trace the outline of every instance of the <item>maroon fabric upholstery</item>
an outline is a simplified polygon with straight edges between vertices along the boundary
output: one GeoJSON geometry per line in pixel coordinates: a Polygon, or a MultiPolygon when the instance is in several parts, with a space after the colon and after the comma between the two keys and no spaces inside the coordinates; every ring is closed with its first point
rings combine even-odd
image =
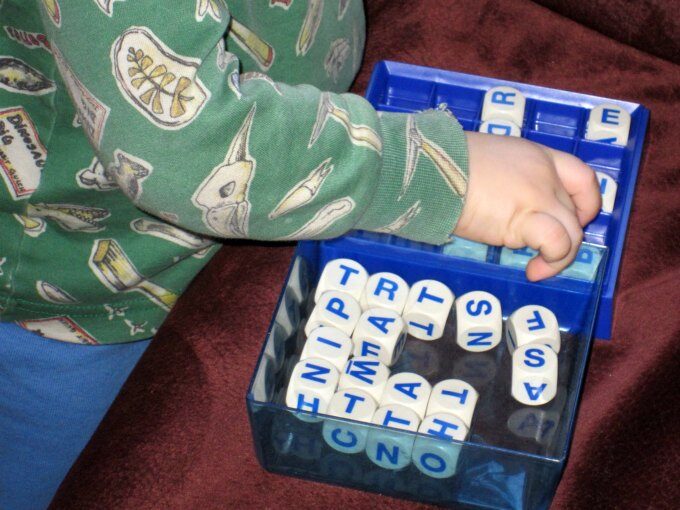
{"type": "MultiPolygon", "coordinates": [[[[641,102],[651,109],[652,119],[634,205],[617,294],[613,341],[596,343],[592,354],[571,455],[552,508],[672,508],[680,495],[677,475],[680,429],[677,382],[680,347],[680,145],[677,140],[680,91],[680,69],[676,64],[645,52],[609,38],[528,0],[479,0],[439,1],[373,0],[368,2],[369,32],[365,64],[354,90],[363,94],[372,66],[380,59],[392,59],[641,102]]],[[[198,508],[373,508],[379,505],[416,509],[422,506],[346,489],[272,475],[261,470],[254,456],[243,398],[292,252],[291,246],[229,242],[191,286],[151,345],[92,440],[64,482],[54,502],[53,508],[179,509],[198,508]]],[[[675,15],[671,0],[666,1],[666,20],[675,15]]],[[[602,0],[591,5],[618,5],[623,2],[602,0]]],[[[677,44],[680,32],[670,34],[677,44]]],[[[645,44],[654,45],[652,34],[645,44]]]]}
{"type": "Polygon", "coordinates": [[[587,1],[577,0],[535,0],[550,9],[616,40],[633,46],[644,51],[680,64],[680,17],[677,12],[678,3],[671,0],[591,0],[587,1]]]}

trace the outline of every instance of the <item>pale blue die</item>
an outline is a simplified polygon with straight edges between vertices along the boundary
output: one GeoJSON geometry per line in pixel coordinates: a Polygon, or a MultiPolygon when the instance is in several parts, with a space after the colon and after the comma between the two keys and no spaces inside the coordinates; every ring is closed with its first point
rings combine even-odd
{"type": "MultiPolygon", "coordinates": [[[[572,264],[562,271],[561,276],[588,281],[594,281],[598,270],[599,264],[602,258],[602,251],[593,246],[586,245],[582,245],[579,250],[572,264]]],[[[528,247],[514,250],[507,248],[501,249],[500,264],[504,266],[514,267],[520,269],[524,269],[531,258],[537,255],[539,252],[528,247]]]]}
{"type": "Polygon", "coordinates": [[[468,240],[460,237],[452,236],[451,241],[442,247],[442,253],[446,255],[469,259],[482,261],[486,261],[487,258],[488,246],[484,244],[468,240]]]}

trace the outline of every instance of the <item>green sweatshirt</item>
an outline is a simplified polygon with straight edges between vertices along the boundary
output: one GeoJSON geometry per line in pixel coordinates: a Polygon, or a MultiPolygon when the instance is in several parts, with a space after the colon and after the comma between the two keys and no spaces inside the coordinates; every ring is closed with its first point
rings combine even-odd
{"type": "Polygon", "coordinates": [[[171,8],[156,0],[5,0],[0,5],[0,321],[12,321],[50,338],[90,344],[125,342],[151,337],[184,289],[215,252],[219,238],[245,238],[267,240],[325,239],[356,229],[388,232],[418,241],[444,243],[460,215],[467,184],[467,149],[461,127],[447,111],[378,114],[362,97],[345,93],[360,65],[365,35],[363,7],[359,0],[173,0],[171,8]]]}

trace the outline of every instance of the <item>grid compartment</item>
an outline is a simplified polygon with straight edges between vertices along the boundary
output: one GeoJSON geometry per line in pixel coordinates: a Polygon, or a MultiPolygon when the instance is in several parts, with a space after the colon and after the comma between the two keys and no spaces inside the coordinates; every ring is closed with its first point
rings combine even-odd
{"type": "Polygon", "coordinates": [[[572,138],[577,138],[582,131],[583,119],[587,117],[587,111],[580,107],[558,103],[545,101],[535,101],[534,113],[530,124],[532,130],[544,133],[572,138]]]}
{"type": "Polygon", "coordinates": [[[532,131],[528,131],[523,137],[536,142],[564,152],[573,153],[576,143],[576,142],[573,138],[542,132],[532,131]]]}
{"type": "Polygon", "coordinates": [[[435,89],[434,100],[431,106],[438,107],[443,104],[461,121],[478,121],[480,117],[480,106],[483,100],[483,92],[463,87],[447,84],[437,83],[435,89]]]}
{"type": "Polygon", "coordinates": [[[413,111],[417,111],[429,108],[432,102],[432,96],[434,89],[434,84],[425,80],[413,79],[396,78],[390,81],[385,95],[383,99],[384,105],[403,108],[407,108],[413,111]]]}
{"type": "Polygon", "coordinates": [[[622,164],[625,153],[625,148],[620,146],[599,142],[589,140],[581,139],[578,144],[575,154],[587,164],[617,170],[622,168],[622,164]]]}

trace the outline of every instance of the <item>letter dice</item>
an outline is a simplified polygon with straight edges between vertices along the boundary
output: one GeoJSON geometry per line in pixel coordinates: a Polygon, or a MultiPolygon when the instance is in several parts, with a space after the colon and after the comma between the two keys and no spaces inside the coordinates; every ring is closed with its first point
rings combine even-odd
{"type": "Polygon", "coordinates": [[[577,253],[575,258],[572,264],[562,271],[562,275],[581,280],[594,281],[602,258],[602,251],[596,247],[592,246],[582,245],[577,253]]]}
{"type": "Polygon", "coordinates": [[[483,352],[494,348],[501,341],[502,325],[502,313],[500,301],[488,292],[480,291],[472,291],[458,298],[456,302],[457,326],[457,342],[460,347],[471,352],[483,352]]]}
{"type": "Polygon", "coordinates": [[[327,263],[324,268],[320,277],[315,293],[314,301],[318,302],[321,297],[325,292],[332,291],[339,291],[350,295],[357,301],[359,301],[368,279],[368,274],[361,264],[353,260],[344,258],[333,260],[327,263]]]}
{"type": "Polygon", "coordinates": [[[521,137],[521,131],[519,127],[511,121],[502,119],[490,119],[485,121],[480,125],[479,132],[503,136],[521,137]]]}
{"type": "Polygon", "coordinates": [[[376,402],[380,402],[385,387],[390,375],[390,371],[387,367],[374,357],[355,357],[348,361],[340,377],[339,384],[339,389],[360,389],[366,391],[376,402]]]}
{"type": "Polygon", "coordinates": [[[602,199],[602,212],[609,214],[613,212],[617,190],[617,183],[612,177],[602,172],[595,172],[600,186],[600,192],[602,199]]]}
{"type": "Polygon", "coordinates": [[[297,362],[291,375],[286,394],[286,405],[294,409],[308,411],[316,414],[325,412],[337,388],[339,377],[338,372],[331,362],[318,358],[312,358],[297,362]]]}
{"type": "MultiPolygon", "coordinates": [[[[404,433],[373,429],[368,436],[366,448],[366,454],[375,464],[386,469],[399,470],[407,466],[411,460],[414,437],[404,433]]],[[[377,425],[414,432],[418,430],[420,419],[414,411],[406,407],[393,404],[381,407],[375,413],[372,422],[377,425]]]]}
{"type": "Polygon", "coordinates": [[[368,309],[362,314],[354,330],[352,337],[354,345],[354,356],[374,356],[387,366],[393,365],[403,350],[406,338],[406,328],[403,320],[398,313],[388,309],[380,308],[368,309]]]}
{"type": "Polygon", "coordinates": [[[395,404],[410,408],[418,415],[421,420],[425,417],[427,407],[431,392],[431,384],[421,376],[414,373],[403,372],[401,373],[392,375],[388,380],[380,402],[380,407],[395,404]]]}
{"type": "Polygon", "coordinates": [[[507,120],[512,122],[517,126],[521,128],[523,124],[525,105],[526,101],[524,96],[521,92],[514,88],[505,86],[501,86],[490,89],[485,93],[482,111],[481,120],[485,121],[493,119],[498,120],[507,120]]]}
{"type": "Polygon", "coordinates": [[[519,402],[526,405],[535,406],[542,405],[552,400],[556,394],[558,374],[558,361],[556,353],[550,348],[544,345],[534,344],[527,344],[516,349],[512,356],[512,374],[511,395],[519,402]]]}
{"type": "Polygon", "coordinates": [[[630,114],[621,107],[613,104],[602,104],[593,108],[590,112],[585,136],[585,139],[625,146],[628,142],[631,120],[630,114]]]}
{"type": "Polygon", "coordinates": [[[468,383],[462,380],[456,379],[447,379],[439,382],[433,387],[426,411],[427,416],[440,413],[444,413],[457,416],[464,423],[467,428],[470,428],[471,423],[477,401],[479,396],[477,391],[468,383]]]}
{"type": "Polygon", "coordinates": [[[405,280],[395,274],[386,272],[380,272],[370,276],[362,294],[360,302],[361,306],[365,310],[378,307],[392,310],[398,314],[401,314],[409,294],[409,287],[405,280]]]}
{"type": "Polygon", "coordinates": [[[343,369],[352,352],[353,343],[349,336],[337,328],[323,326],[314,330],[306,341],[300,357],[301,361],[308,358],[321,358],[331,362],[339,372],[343,369]]]}
{"type": "Polygon", "coordinates": [[[452,236],[449,242],[442,247],[442,254],[470,259],[484,261],[487,259],[487,255],[489,248],[487,245],[462,238],[454,236],[452,236]]]}
{"type": "MultiPolygon", "coordinates": [[[[365,391],[357,389],[339,390],[332,398],[327,410],[327,414],[332,416],[370,423],[378,406],[373,398],[365,391]]],[[[344,422],[345,421],[327,419],[324,423],[322,432],[325,440],[329,446],[343,453],[357,453],[364,450],[368,434],[368,427],[344,422]]]]}
{"type": "Polygon", "coordinates": [[[527,305],[514,311],[507,320],[507,340],[509,352],[512,354],[517,347],[532,343],[546,345],[552,349],[555,353],[559,353],[561,341],[558,322],[553,312],[547,308],[537,305],[527,305]]]}
{"type": "Polygon", "coordinates": [[[311,336],[313,330],[321,326],[329,326],[337,328],[346,334],[351,335],[361,315],[361,309],[359,304],[353,297],[348,294],[336,291],[328,291],[322,295],[310,315],[305,327],[304,331],[307,336],[311,336]]]}
{"type": "Polygon", "coordinates": [[[456,472],[461,445],[446,441],[464,441],[468,433],[468,427],[456,416],[444,413],[438,413],[425,417],[417,432],[433,437],[418,437],[415,442],[412,456],[414,464],[423,473],[434,478],[447,478],[453,476],[456,472]]]}
{"type": "Polygon", "coordinates": [[[403,316],[408,328],[408,333],[417,338],[424,340],[436,340],[442,336],[451,309],[454,301],[454,295],[448,287],[442,283],[434,280],[422,280],[417,282],[411,287],[405,307],[403,316]]]}

